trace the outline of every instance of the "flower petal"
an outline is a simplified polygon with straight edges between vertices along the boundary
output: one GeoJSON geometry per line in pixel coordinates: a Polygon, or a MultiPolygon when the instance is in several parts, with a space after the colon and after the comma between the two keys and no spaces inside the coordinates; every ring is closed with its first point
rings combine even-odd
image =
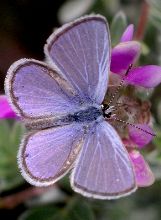
{"type": "Polygon", "coordinates": [[[160,66],[152,65],[146,65],[148,66],[143,66],[135,68],[134,68],[131,70],[130,70],[126,79],[127,82],[132,85],[142,86],[146,88],[152,88],[156,86],[161,83],[161,68],[160,66]]]}
{"type": "Polygon", "coordinates": [[[135,25],[131,24],[125,29],[124,33],[123,33],[121,38],[120,41],[121,42],[131,41],[133,38],[134,30],[134,26],[135,25]]]}
{"type": "Polygon", "coordinates": [[[111,56],[111,67],[110,67],[112,72],[115,73],[120,74],[124,74],[127,70],[129,67],[129,65],[135,63],[137,59],[140,54],[141,46],[139,42],[133,41],[130,41],[126,42],[120,43],[115,47],[113,48],[111,56]]]}
{"type": "Polygon", "coordinates": [[[5,95],[1,95],[0,98],[0,119],[5,118],[15,118],[17,117],[13,110],[11,108],[9,104],[5,95]]]}
{"type": "Polygon", "coordinates": [[[124,145],[127,149],[131,149],[129,148],[133,149],[136,149],[137,146],[134,144],[132,140],[127,138],[123,138],[122,141],[124,145]]]}
{"type": "Polygon", "coordinates": [[[131,140],[141,148],[146,145],[152,140],[155,135],[153,130],[146,124],[135,124],[138,128],[130,126],[128,126],[129,132],[129,136],[131,140]],[[141,129],[143,130],[140,130],[141,129]]]}
{"type": "Polygon", "coordinates": [[[146,161],[145,161],[143,157],[138,151],[134,150],[129,153],[129,154],[134,167],[135,174],[136,180],[136,182],[139,187],[143,187],[152,185],[153,184],[155,179],[153,174],[149,166],[146,161]]]}

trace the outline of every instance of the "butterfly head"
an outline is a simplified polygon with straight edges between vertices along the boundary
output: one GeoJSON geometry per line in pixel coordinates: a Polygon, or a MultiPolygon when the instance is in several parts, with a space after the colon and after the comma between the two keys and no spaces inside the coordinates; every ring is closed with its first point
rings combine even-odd
{"type": "Polygon", "coordinates": [[[102,106],[103,116],[107,119],[111,118],[112,114],[115,109],[115,107],[114,106],[110,106],[107,104],[103,104],[102,106]]]}

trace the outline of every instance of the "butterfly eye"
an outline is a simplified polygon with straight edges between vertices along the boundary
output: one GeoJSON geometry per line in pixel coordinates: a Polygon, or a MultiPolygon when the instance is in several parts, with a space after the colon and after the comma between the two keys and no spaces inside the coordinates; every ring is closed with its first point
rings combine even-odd
{"type": "Polygon", "coordinates": [[[107,118],[107,119],[111,118],[112,112],[109,112],[107,115],[105,112],[105,118],[107,118]]]}
{"type": "Polygon", "coordinates": [[[110,106],[107,104],[103,104],[101,105],[102,111],[103,111],[107,110],[110,106]]]}

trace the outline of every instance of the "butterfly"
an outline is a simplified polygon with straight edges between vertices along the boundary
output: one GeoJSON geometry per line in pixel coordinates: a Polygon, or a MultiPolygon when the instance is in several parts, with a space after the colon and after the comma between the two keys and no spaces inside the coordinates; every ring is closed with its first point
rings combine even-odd
{"type": "MultiPolygon", "coordinates": [[[[42,62],[32,59],[21,59],[17,61],[9,68],[5,82],[5,90],[11,105],[15,111],[23,120],[26,126],[31,130],[23,139],[20,146],[18,154],[18,161],[19,167],[24,178],[30,183],[36,186],[47,186],[53,184],[71,171],[70,182],[74,191],[79,193],[84,196],[99,199],[114,199],[131,194],[137,189],[133,167],[126,150],[119,135],[109,122],[106,121],[105,113],[102,105],[108,86],[111,50],[110,37],[108,25],[106,19],[100,15],[87,15],[64,25],[56,30],[48,39],[44,49],[46,57],[46,62],[42,62]]],[[[112,107],[107,112],[111,116],[112,107]]]]}

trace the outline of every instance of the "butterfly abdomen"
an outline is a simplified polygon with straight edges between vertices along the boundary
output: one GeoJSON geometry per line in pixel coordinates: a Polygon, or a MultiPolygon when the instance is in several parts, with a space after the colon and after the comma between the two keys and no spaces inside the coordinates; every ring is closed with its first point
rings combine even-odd
{"type": "Polygon", "coordinates": [[[69,124],[75,122],[77,123],[90,122],[97,120],[100,116],[103,116],[103,112],[102,109],[99,109],[93,106],[89,106],[88,108],[78,111],[72,114],[69,114],[58,117],[53,117],[45,119],[41,119],[41,118],[36,120],[28,121],[25,122],[27,128],[30,129],[36,129],[36,130],[41,128],[41,129],[53,127],[61,126],[69,124]]]}

